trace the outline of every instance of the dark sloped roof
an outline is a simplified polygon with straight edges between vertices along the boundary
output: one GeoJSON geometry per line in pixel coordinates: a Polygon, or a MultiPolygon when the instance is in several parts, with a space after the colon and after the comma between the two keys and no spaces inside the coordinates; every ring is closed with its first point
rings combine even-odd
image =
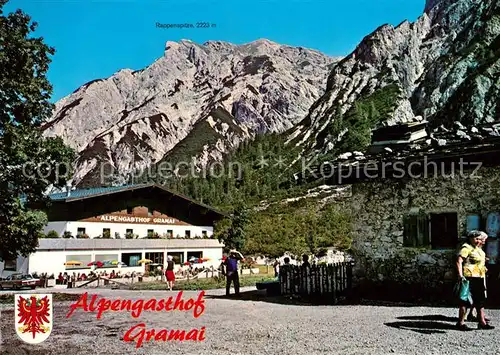
{"type": "Polygon", "coordinates": [[[294,175],[300,182],[308,182],[320,180],[326,180],[330,183],[337,184],[350,184],[358,181],[369,180],[375,181],[378,177],[391,178],[402,168],[394,169],[398,162],[404,165],[404,170],[410,167],[412,162],[436,162],[445,166],[461,161],[466,162],[480,162],[485,166],[500,166],[500,161],[498,157],[500,150],[500,137],[492,136],[486,138],[469,141],[450,142],[443,146],[435,146],[407,145],[407,149],[395,152],[387,151],[374,154],[353,154],[347,158],[339,158],[335,160],[325,162],[320,165],[313,166],[307,170],[294,175]]]}
{"type": "Polygon", "coordinates": [[[214,208],[200,202],[198,202],[188,197],[172,191],[160,185],[153,183],[148,184],[132,184],[120,186],[91,188],[87,189],[79,189],[71,190],[69,195],[65,192],[55,193],[48,196],[52,201],[60,201],[69,202],[92,198],[100,196],[109,195],[122,192],[150,188],[158,188],[172,195],[180,198],[196,205],[207,209],[222,216],[227,216],[227,214],[214,208]]]}

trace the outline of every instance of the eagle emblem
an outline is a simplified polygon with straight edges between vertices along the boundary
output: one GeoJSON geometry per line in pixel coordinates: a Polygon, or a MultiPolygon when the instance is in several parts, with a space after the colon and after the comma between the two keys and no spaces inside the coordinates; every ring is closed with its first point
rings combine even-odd
{"type": "Polygon", "coordinates": [[[40,343],[47,339],[52,330],[52,294],[38,294],[27,296],[19,294],[15,294],[15,322],[16,332],[21,339],[28,343],[35,344],[40,343]]]}

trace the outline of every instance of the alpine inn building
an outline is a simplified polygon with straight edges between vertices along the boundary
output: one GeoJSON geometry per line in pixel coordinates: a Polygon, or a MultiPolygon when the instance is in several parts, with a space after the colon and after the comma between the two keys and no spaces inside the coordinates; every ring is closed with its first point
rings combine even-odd
{"type": "Polygon", "coordinates": [[[0,277],[5,277],[13,273],[47,273],[56,277],[60,273],[89,273],[92,269],[91,262],[115,261],[110,265],[96,271],[105,270],[109,272],[113,269],[122,273],[144,271],[143,264],[137,263],[142,259],[149,259],[154,264],[165,265],[168,254],[172,256],[177,265],[182,264],[192,258],[205,258],[216,261],[222,258],[223,244],[213,237],[213,229],[215,222],[223,218],[224,214],[206,205],[194,201],[155,184],[142,184],[113,187],[75,190],[49,195],[51,203],[47,213],[49,222],[44,229],[45,234],[55,230],[58,238],[41,238],[36,252],[27,257],[19,257],[15,260],[6,260],[0,263],[0,277]],[[78,265],[64,265],[71,261],[78,265]]]}

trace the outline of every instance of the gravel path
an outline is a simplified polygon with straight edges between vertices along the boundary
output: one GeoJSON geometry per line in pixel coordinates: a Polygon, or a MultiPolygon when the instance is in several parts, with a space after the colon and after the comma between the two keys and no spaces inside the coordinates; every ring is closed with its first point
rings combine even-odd
{"type": "MultiPolygon", "coordinates": [[[[196,320],[191,312],[154,312],[144,311],[140,317],[134,320],[128,312],[105,313],[100,320],[95,319],[97,314],[78,310],[67,320],[66,316],[71,302],[56,303],[54,307],[54,329],[46,341],[37,345],[27,345],[17,338],[13,325],[13,305],[1,306],[1,337],[0,354],[150,354],[233,354],[349,354],[476,354],[500,354],[500,327],[489,331],[476,330],[464,333],[453,329],[457,311],[451,308],[361,306],[315,306],[282,304],[272,302],[252,287],[241,290],[246,291],[241,299],[228,299],[220,297],[225,290],[211,290],[206,292],[204,314],[196,320]],[[143,321],[148,329],[189,329],[206,327],[206,340],[201,342],[186,341],[182,342],[146,342],[137,350],[134,343],[123,342],[122,338],[128,329],[143,321]]],[[[177,292],[110,290],[87,290],[90,295],[98,294],[112,300],[120,298],[135,299],[160,299],[170,296],[176,296],[177,292]]],[[[488,310],[488,315],[493,325],[500,325],[500,310],[488,310]]],[[[186,291],[184,298],[197,297],[198,292],[186,291]]],[[[77,293],[85,290],[62,290],[77,293]]]]}

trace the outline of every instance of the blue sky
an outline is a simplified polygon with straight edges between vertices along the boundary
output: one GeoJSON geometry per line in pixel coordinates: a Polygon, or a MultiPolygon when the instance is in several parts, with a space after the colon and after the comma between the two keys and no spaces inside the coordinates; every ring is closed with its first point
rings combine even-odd
{"type": "Polygon", "coordinates": [[[20,8],[27,13],[39,24],[36,35],[44,37],[45,42],[56,49],[48,76],[54,88],[52,101],[56,101],[72,92],[85,83],[94,79],[107,77],[124,67],[136,70],[143,68],[163,55],[166,40],[189,39],[200,44],[208,40],[221,40],[239,44],[262,38],[266,38],[279,43],[315,49],[333,56],[349,55],[362,38],[381,25],[387,23],[396,25],[406,19],[413,21],[423,13],[425,0],[297,0],[284,1],[262,0],[247,1],[231,0],[218,1],[168,0],[113,0],[103,1],[81,0],[10,0],[6,5],[4,14],[20,8]],[[216,27],[185,29],[157,29],[155,23],[186,23],[209,22],[216,27]]]}

